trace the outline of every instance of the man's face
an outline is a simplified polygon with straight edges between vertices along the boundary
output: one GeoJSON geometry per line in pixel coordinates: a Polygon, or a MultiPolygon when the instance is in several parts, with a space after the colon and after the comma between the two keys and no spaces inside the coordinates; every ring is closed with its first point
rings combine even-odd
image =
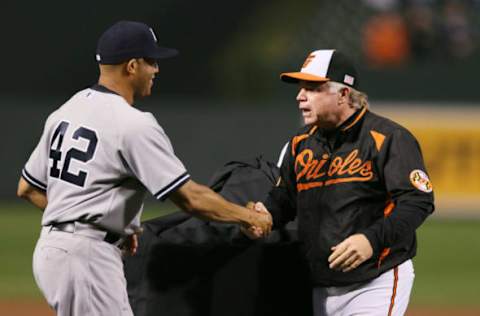
{"type": "Polygon", "coordinates": [[[151,95],[151,90],[155,76],[159,71],[157,62],[153,59],[143,58],[139,58],[141,59],[137,59],[138,63],[137,73],[135,74],[134,85],[134,91],[135,97],[143,97],[151,95]]]}
{"type": "Polygon", "coordinates": [[[339,99],[339,92],[332,92],[327,83],[325,82],[300,81],[299,86],[300,90],[296,98],[305,124],[307,125],[312,124],[316,125],[322,128],[331,128],[337,126],[339,106],[338,107],[339,99]]]}

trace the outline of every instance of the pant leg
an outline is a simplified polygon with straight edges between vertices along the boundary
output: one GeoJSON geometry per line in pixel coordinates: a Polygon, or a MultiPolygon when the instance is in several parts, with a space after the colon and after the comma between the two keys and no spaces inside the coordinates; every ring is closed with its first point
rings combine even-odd
{"type": "Polygon", "coordinates": [[[344,287],[315,288],[313,291],[314,307],[314,315],[319,316],[336,315],[347,316],[354,315],[358,316],[362,315],[369,316],[399,316],[404,314],[408,305],[409,300],[414,278],[413,266],[411,260],[408,260],[399,266],[384,273],[370,282],[344,287]]]}
{"type": "Polygon", "coordinates": [[[35,249],[33,263],[33,267],[35,279],[50,306],[56,311],[58,316],[107,316],[112,315],[129,316],[133,315],[128,302],[125,278],[123,272],[123,266],[119,249],[105,242],[86,237],[68,233],[53,231],[46,233],[44,229],[35,249]]]}

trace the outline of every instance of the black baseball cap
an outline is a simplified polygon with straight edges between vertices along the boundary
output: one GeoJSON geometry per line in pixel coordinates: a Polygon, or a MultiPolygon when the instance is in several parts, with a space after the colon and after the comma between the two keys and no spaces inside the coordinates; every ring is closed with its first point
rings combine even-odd
{"type": "Polygon", "coordinates": [[[318,50],[309,54],[302,66],[300,72],[291,72],[283,73],[279,76],[284,82],[291,83],[297,83],[301,80],[318,82],[335,81],[350,86],[355,89],[358,88],[358,77],[356,69],[347,57],[342,53],[337,50],[328,49],[330,50],[318,50]]]}
{"type": "Polygon", "coordinates": [[[96,53],[96,59],[99,64],[118,64],[133,58],[144,58],[159,59],[172,57],[178,54],[178,50],[171,48],[161,47],[157,45],[157,38],[152,28],[145,24],[140,22],[128,21],[119,21],[107,29],[101,36],[98,41],[96,53]]]}

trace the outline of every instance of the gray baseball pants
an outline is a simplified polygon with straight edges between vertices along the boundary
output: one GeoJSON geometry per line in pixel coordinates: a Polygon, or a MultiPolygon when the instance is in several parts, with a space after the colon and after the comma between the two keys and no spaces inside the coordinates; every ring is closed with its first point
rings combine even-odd
{"type": "Polygon", "coordinates": [[[89,230],[85,228],[80,228],[72,233],[57,231],[48,226],[43,228],[35,249],[33,259],[33,271],[36,282],[48,303],[56,312],[58,316],[134,316],[128,301],[121,251],[118,247],[103,241],[104,232],[89,230]]]}

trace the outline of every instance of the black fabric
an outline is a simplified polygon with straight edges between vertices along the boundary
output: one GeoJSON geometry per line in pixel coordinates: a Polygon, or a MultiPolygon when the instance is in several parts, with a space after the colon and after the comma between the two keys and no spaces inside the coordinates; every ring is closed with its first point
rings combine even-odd
{"type": "Polygon", "coordinates": [[[329,66],[328,67],[327,76],[330,80],[348,85],[358,90],[359,85],[357,72],[355,68],[348,58],[342,53],[336,50],[335,50],[332,55],[329,66]],[[353,84],[349,83],[350,82],[345,82],[345,75],[348,75],[353,78],[353,84]]]}
{"type": "MultiPolygon", "coordinates": [[[[185,316],[227,315],[231,316],[274,315],[312,315],[311,293],[306,265],[303,261],[296,233],[295,224],[275,231],[266,240],[252,241],[242,235],[237,226],[203,221],[182,212],[179,212],[144,222],[144,232],[140,237],[137,256],[125,258],[125,268],[130,302],[135,315],[140,316],[166,315],[185,316]]],[[[243,205],[248,201],[263,201],[278,179],[278,168],[272,163],[265,161],[261,156],[253,159],[230,162],[217,171],[210,182],[212,188],[229,200],[243,205]]]]}

